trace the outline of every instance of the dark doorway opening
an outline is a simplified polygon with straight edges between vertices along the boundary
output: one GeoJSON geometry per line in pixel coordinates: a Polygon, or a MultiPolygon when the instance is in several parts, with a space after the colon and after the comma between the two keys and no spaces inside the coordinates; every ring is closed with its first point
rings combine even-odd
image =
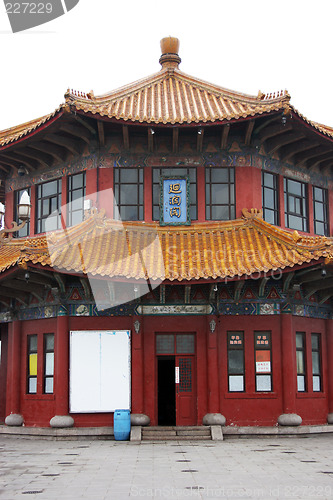
{"type": "Polygon", "coordinates": [[[175,356],[169,357],[166,356],[158,358],[158,425],[176,425],[176,409],[175,386],[175,356]]]}

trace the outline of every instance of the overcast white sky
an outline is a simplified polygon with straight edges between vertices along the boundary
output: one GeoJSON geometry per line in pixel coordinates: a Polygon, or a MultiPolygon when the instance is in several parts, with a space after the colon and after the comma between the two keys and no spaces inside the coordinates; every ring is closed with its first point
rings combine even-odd
{"type": "Polygon", "coordinates": [[[68,87],[85,92],[92,90],[98,95],[159,71],[160,39],[170,35],[180,38],[181,71],[224,87],[256,96],[258,91],[269,92],[286,89],[290,92],[292,105],[310,119],[333,127],[332,70],[332,36],[333,4],[332,0],[153,0],[81,0],[75,8],[65,15],[42,26],[12,35],[4,4],[0,2],[0,131],[52,112],[64,101],[64,93],[68,87]]]}

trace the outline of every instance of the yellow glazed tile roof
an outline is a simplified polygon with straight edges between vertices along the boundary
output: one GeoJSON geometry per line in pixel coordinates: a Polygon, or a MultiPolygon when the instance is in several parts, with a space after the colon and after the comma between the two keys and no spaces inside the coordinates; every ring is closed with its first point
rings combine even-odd
{"type": "Polygon", "coordinates": [[[116,278],[162,280],[187,280],[232,278],[236,276],[248,276],[260,272],[289,268],[316,260],[322,257],[331,258],[333,253],[333,239],[324,237],[304,237],[295,232],[291,233],[271,225],[264,221],[256,210],[243,210],[244,218],[232,221],[194,224],[190,226],[179,227],[163,226],[138,222],[122,222],[106,219],[102,213],[95,213],[82,223],[65,231],[59,231],[31,238],[8,240],[0,246],[0,273],[16,265],[39,264],[52,267],[55,271],[85,274],[89,276],[116,278]]]}
{"type": "Polygon", "coordinates": [[[275,111],[283,110],[289,105],[290,95],[286,92],[282,92],[275,95],[268,95],[260,94],[256,97],[231,91],[192,77],[176,69],[164,68],[159,72],[139,81],[99,97],[88,94],[69,92],[65,95],[67,104],[73,105],[75,109],[115,119],[134,122],[157,124],[165,124],[202,123],[245,118],[275,111]]]}

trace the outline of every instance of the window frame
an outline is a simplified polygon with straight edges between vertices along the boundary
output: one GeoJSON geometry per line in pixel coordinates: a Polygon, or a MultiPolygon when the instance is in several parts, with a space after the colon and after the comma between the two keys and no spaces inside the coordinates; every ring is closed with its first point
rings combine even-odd
{"type": "Polygon", "coordinates": [[[254,333],[254,342],[255,360],[254,358],[255,366],[255,388],[256,392],[273,392],[273,376],[272,353],[272,332],[268,330],[262,331],[257,331],[257,329],[254,333]],[[258,366],[257,365],[257,352],[261,351],[269,351],[269,356],[270,370],[266,372],[260,371],[257,370],[258,366]],[[270,389],[258,389],[258,378],[266,376],[270,376],[270,389]],[[258,339],[259,335],[260,336],[266,336],[269,338],[258,339]],[[257,344],[258,340],[261,342],[266,342],[263,344],[257,344]]]}
{"type": "Polygon", "coordinates": [[[57,222],[57,226],[54,230],[61,228],[61,210],[62,188],[62,178],[58,178],[36,185],[36,233],[38,234],[46,232],[48,230],[44,227],[44,223],[53,211],[58,211],[57,222]],[[57,191],[49,195],[43,196],[43,187],[53,182],[57,182],[57,191]],[[43,214],[43,202],[48,200],[49,206],[48,214],[46,215],[43,214]],[[51,203],[54,198],[56,199],[56,208],[52,211],[51,203]]]}
{"type": "Polygon", "coordinates": [[[308,185],[307,183],[294,179],[288,177],[284,177],[284,201],[285,223],[286,228],[292,229],[304,232],[309,232],[309,206],[308,185]],[[301,195],[290,192],[290,186],[288,190],[288,184],[291,182],[298,183],[301,188],[301,195]],[[290,206],[290,198],[293,198],[295,204],[298,199],[300,206],[300,213],[296,211],[291,211],[290,206]],[[301,220],[302,227],[294,227],[290,222],[290,217],[293,217],[301,220]]]}
{"type": "Polygon", "coordinates": [[[35,395],[38,391],[38,334],[30,334],[28,335],[27,336],[27,376],[26,393],[35,395]],[[36,375],[31,375],[31,363],[30,363],[32,355],[36,355],[36,375]],[[36,382],[36,390],[34,391],[30,391],[30,382],[33,378],[36,382]],[[36,338],[36,348],[32,348],[31,345],[32,338],[36,338]]]}
{"type": "Polygon", "coordinates": [[[263,219],[268,222],[278,226],[280,225],[280,214],[279,191],[279,175],[268,171],[262,170],[262,199],[263,219]],[[266,196],[264,192],[268,190],[273,191],[274,206],[273,208],[266,206],[265,201],[266,196]],[[273,187],[265,185],[265,176],[271,175],[273,179],[273,187]],[[269,221],[266,213],[268,211],[273,213],[273,217],[274,221],[273,223],[269,221]]]}
{"type": "Polygon", "coordinates": [[[67,225],[70,227],[74,225],[78,224],[84,220],[84,202],[86,194],[86,171],[82,171],[68,176],[67,189],[67,225]],[[81,207],[78,209],[72,209],[73,197],[73,193],[77,192],[81,190],[81,194],[80,198],[82,199],[81,207]],[[73,179],[78,176],[82,175],[83,180],[82,182],[82,186],[73,188],[73,179]],[[80,211],[82,216],[80,221],[73,224],[73,214],[76,213],[80,213],[80,211]]]}
{"type": "Polygon", "coordinates": [[[55,334],[53,333],[47,333],[43,334],[43,394],[54,394],[54,365],[55,355],[54,357],[55,351],[55,334]],[[53,367],[52,374],[48,374],[46,373],[47,367],[47,354],[53,354],[53,367]],[[47,338],[52,336],[53,340],[53,345],[52,349],[48,348],[47,345],[47,338]],[[52,391],[47,391],[46,388],[47,384],[47,380],[49,380],[52,379],[52,391]]]}
{"type": "Polygon", "coordinates": [[[205,220],[231,220],[235,219],[236,209],[236,201],[235,197],[236,193],[235,186],[235,168],[232,166],[205,166],[205,220]],[[228,203],[212,203],[212,185],[228,185],[228,203]],[[227,170],[228,174],[228,182],[212,182],[212,172],[218,170],[223,170],[227,170]],[[216,218],[212,217],[212,212],[214,207],[228,207],[228,218],[216,218]],[[232,171],[233,180],[230,180],[232,171]],[[233,198],[233,202],[229,201],[233,198]]]}
{"type": "Polygon", "coordinates": [[[115,166],[114,171],[113,187],[114,189],[114,216],[116,220],[133,221],[140,221],[144,220],[145,216],[145,172],[142,166],[129,167],[115,166]],[[138,202],[134,204],[124,203],[121,202],[121,188],[125,186],[137,186],[137,198],[138,202]],[[121,179],[122,175],[127,171],[136,171],[138,182],[127,182],[121,179]],[[123,217],[121,212],[123,207],[136,207],[136,218],[131,218],[123,217]]]}
{"type": "Polygon", "coordinates": [[[312,391],[318,393],[323,391],[322,382],[322,349],[321,334],[319,333],[311,333],[311,351],[312,373],[312,391]],[[319,372],[317,373],[314,372],[314,353],[317,353],[318,355],[319,372]],[[314,388],[314,380],[315,376],[319,378],[319,390],[318,390],[314,388]],[[314,349],[312,340],[315,336],[318,340],[318,348],[314,349]]]}
{"type": "Polygon", "coordinates": [[[306,333],[297,331],[296,334],[296,364],[297,386],[297,392],[301,393],[305,393],[308,392],[307,375],[307,367],[306,344],[306,333]],[[297,352],[302,352],[302,363],[304,368],[303,371],[299,371],[298,358],[297,352]],[[301,336],[302,340],[302,345],[301,347],[297,346],[297,336],[301,336]],[[304,386],[304,389],[300,389],[299,386],[299,378],[302,377],[304,386]]]}
{"type": "Polygon", "coordinates": [[[244,340],[245,338],[244,331],[227,331],[227,363],[228,385],[228,393],[246,393],[245,368],[245,347],[244,340]],[[242,371],[237,372],[233,373],[230,373],[230,351],[242,351],[242,371]],[[239,390],[231,389],[231,377],[242,377],[242,381],[243,389],[239,390]],[[237,340],[237,342],[241,341],[241,344],[237,343],[238,344],[231,344],[230,340],[237,340]],[[232,336],[238,337],[239,335],[240,339],[231,339],[232,336]]]}
{"type": "Polygon", "coordinates": [[[329,236],[329,206],[328,191],[326,188],[322,188],[318,186],[312,186],[313,202],[313,209],[314,231],[315,234],[325,236],[329,236]],[[316,217],[316,203],[323,205],[323,209],[324,219],[322,220],[316,217]],[[321,190],[322,192],[323,201],[315,199],[315,189],[321,190]],[[316,229],[316,225],[320,223],[324,225],[324,233],[321,232],[316,229]]]}

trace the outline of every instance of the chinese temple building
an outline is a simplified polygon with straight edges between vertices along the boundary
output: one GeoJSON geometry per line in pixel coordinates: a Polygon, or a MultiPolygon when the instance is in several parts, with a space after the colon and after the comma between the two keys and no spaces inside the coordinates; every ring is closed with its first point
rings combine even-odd
{"type": "Polygon", "coordinates": [[[179,41],[170,37],[162,40],[159,72],[102,96],[67,90],[64,103],[51,114],[0,133],[0,197],[5,207],[5,225],[0,234],[0,422],[10,427],[112,427],[115,409],[131,409],[133,425],[172,426],[296,426],[333,424],[333,181],[333,128],[310,121],[292,106],[288,91],[253,96],[229,90],[185,74],[180,70],[179,41]],[[29,195],[31,210],[29,221],[20,225],[18,206],[24,190],[29,195]]]}

